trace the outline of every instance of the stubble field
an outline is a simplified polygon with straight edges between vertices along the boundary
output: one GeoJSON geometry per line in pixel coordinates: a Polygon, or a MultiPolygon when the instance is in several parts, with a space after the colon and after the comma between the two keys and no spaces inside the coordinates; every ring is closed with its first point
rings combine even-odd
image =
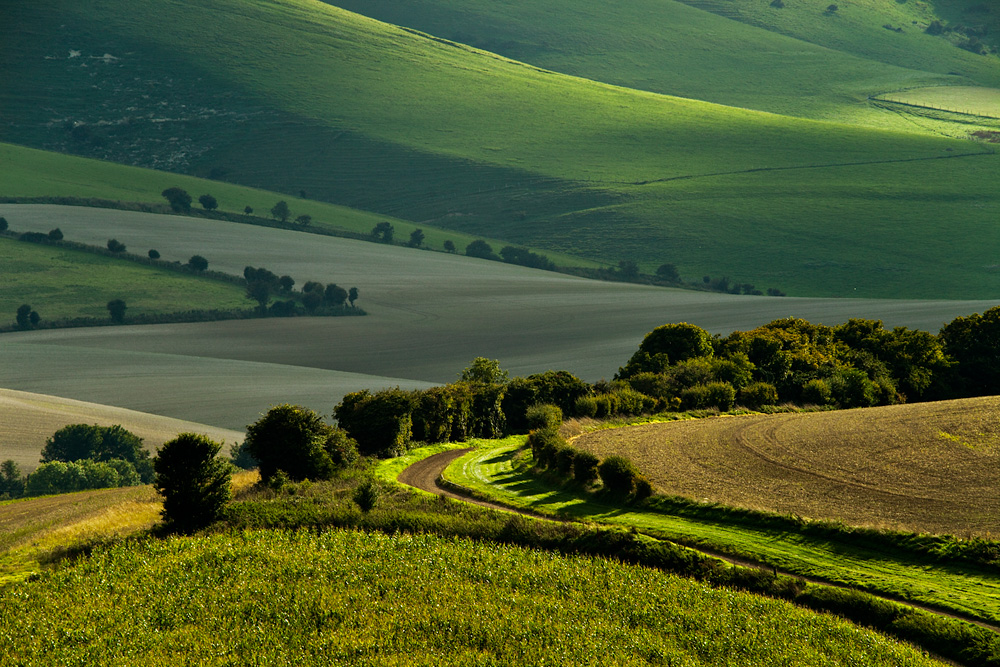
{"type": "Polygon", "coordinates": [[[573,440],[576,446],[603,456],[618,454],[628,457],[650,478],[659,492],[715,503],[887,529],[994,538],[1000,533],[1000,426],[1000,397],[970,399],[830,412],[729,417],[656,424],[590,432],[573,440]]]}

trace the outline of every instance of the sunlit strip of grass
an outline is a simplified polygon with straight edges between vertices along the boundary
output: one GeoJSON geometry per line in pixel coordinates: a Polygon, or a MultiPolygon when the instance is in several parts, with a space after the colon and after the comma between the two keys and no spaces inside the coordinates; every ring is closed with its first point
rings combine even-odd
{"type": "Polygon", "coordinates": [[[514,469],[513,460],[520,445],[519,440],[508,440],[491,447],[483,447],[464,455],[447,468],[443,475],[445,480],[508,505],[545,514],[566,516],[575,519],[633,527],[656,536],[752,559],[796,574],[851,586],[992,621],[1000,621],[1000,578],[971,566],[956,566],[917,560],[902,560],[899,553],[886,553],[841,542],[815,540],[799,534],[688,519],[605,502],[581,492],[556,488],[529,474],[514,469]]]}

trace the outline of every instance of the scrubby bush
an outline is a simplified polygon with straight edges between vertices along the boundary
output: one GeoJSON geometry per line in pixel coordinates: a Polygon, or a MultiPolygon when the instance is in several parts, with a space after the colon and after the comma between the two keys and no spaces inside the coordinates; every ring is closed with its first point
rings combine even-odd
{"type": "Polygon", "coordinates": [[[415,401],[414,393],[395,388],[372,393],[367,390],[347,394],[334,409],[334,414],[339,424],[357,442],[360,453],[365,456],[390,457],[404,453],[412,438],[412,418],[415,401]]]}
{"type": "Polygon", "coordinates": [[[108,302],[106,306],[110,317],[113,322],[120,324],[124,322],[125,314],[127,309],[127,305],[125,301],[121,299],[115,299],[108,302]]]}
{"type": "Polygon", "coordinates": [[[142,483],[152,482],[153,474],[152,464],[148,452],[142,447],[142,439],[119,425],[108,427],[83,424],[72,424],[59,429],[47,440],[42,452],[41,463],[56,462],[73,462],[85,460],[91,460],[108,463],[117,469],[122,467],[121,462],[127,463],[131,468],[131,472],[125,471],[122,476],[128,481],[136,473],[142,483]]]}
{"type": "Polygon", "coordinates": [[[736,392],[731,384],[724,382],[711,382],[684,389],[680,395],[683,407],[687,409],[697,409],[716,408],[721,411],[731,410],[735,403],[736,392]]]}
{"type": "Polygon", "coordinates": [[[576,482],[582,485],[589,485],[597,481],[599,475],[598,468],[601,460],[594,454],[586,451],[578,450],[573,463],[573,476],[576,482]]]}
{"type": "Polygon", "coordinates": [[[740,403],[745,406],[752,409],[758,409],[763,406],[768,405],[774,405],[778,403],[778,393],[776,388],[772,384],[764,382],[755,382],[747,386],[740,390],[739,395],[740,403]]]}
{"type": "Polygon", "coordinates": [[[832,390],[828,381],[819,378],[815,378],[805,383],[802,388],[801,397],[801,403],[809,405],[825,406],[831,404],[833,399],[832,390]]]}
{"type": "Polygon", "coordinates": [[[644,500],[652,496],[654,492],[654,488],[649,480],[642,476],[637,476],[635,480],[633,500],[637,502],[644,500]]]}
{"type": "Polygon", "coordinates": [[[374,478],[369,477],[356,487],[353,496],[353,500],[363,512],[369,512],[377,505],[378,501],[382,494],[380,486],[374,478]]]}
{"type": "Polygon", "coordinates": [[[168,526],[175,530],[186,531],[205,526],[217,519],[231,496],[231,475],[232,467],[226,459],[217,458],[221,445],[204,436],[191,433],[183,433],[165,443],[154,460],[155,481],[154,486],[164,499],[162,515],[168,526]]]}
{"type": "Polygon", "coordinates": [[[559,474],[568,480],[573,474],[575,459],[577,452],[575,449],[567,444],[567,445],[557,449],[555,453],[555,467],[559,474]]]}
{"type": "Polygon", "coordinates": [[[535,404],[527,409],[526,414],[526,420],[529,428],[533,430],[540,429],[558,429],[562,422],[563,416],[562,411],[559,407],[548,404],[535,404]]]}
{"type": "Polygon", "coordinates": [[[110,252],[118,254],[126,252],[126,245],[120,242],[115,239],[109,239],[107,243],[107,248],[110,252]]]}
{"type": "Polygon", "coordinates": [[[201,272],[207,270],[209,263],[205,257],[198,255],[194,255],[189,259],[187,264],[192,270],[201,272]]]}
{"type": "Polygon", "coordinates": [[[666,403],[674,394],[673,388],[667,377],[663,373],[643,372],[630,377],[628,380],[629,385],[635,390],[647,396],[654,398],[659,402],[666,403]]]}
{"type": "Polygon", "coordinates": [[[634,494],[636,481],[641,476],[629,460],[620,456],[610,456],[602,461],[598,467],[598,472],[604,487],[609,494],[619,498],[625,498],[634,494]]]}
{"type": "Polygon", "coordinates": [[[158,251],[154,249],[150,249],[148,252],[148,257],[152,260],[156,260],[160,259],[161,255],[158,251]]]}
{"type": "Polygon", "coordinates": [[[553,429],[539,429],[530,433],[526,442],[531,449],[535,466],[541,468],[550,468],[556,466],[559,451],[567,447],[566,441],[553,429]]]}
{"type": "Polygon", "coordinates": [[[63,240],[64,236],[63,232],[59,228],[55,228],[50,230],[47,235],[49,240],[54,241],[59,241],[63,240]]]}
{"type": "Polygon", "coordinates": [[[597,416],[598,408],[598,397],[593,395],[580,396],[575,403],[573,413],[579,417],[593,418],[597,416]]]}
{"type": "Polygon", "coordinates": [[[118,459],[110,461],[98,461],[91,459],[81,459],[72,462],[56,461],[43,463],[26,479],[25,492],[29,495],[44,495],[73,492],[93,489],[114,488],[124,486],[133,486],[139,483],[139,477],[131,463],[118,459]]]}
{"type": "Polygon", "coordinates": [[[238,443],[230,448],[230,462],[236,467],[243,470],[251,470],[258,467],[258,462],[249,452],[244,443],[238,443]]]}
{"type": "Polygon", "coordinates": [[[566,371],[546,371],[546,372],[512,379],[507,385],[502,405],[509,433],[524,433],[532,427],[527,423],[526,415],[528,408],[536,404],[550,404],[559,408],[564,415],[575,414],[575,405],[578,399],[590,392],[590,385],[566,371]]]}

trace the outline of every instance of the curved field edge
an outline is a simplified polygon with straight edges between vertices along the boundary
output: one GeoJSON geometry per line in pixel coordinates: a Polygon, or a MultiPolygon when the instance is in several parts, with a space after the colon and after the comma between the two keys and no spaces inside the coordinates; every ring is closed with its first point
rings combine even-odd
{"type": "Polygon", "coordinates": [[[76,423],[97,424],[103,426],[121,425],[141,438],[146,449],[152,453],[165,442],[184,432],[199,433],[225,445],[224,451],[243,440],[244,432],[132,410],[56,396],[0,388],[0,441],[4,442],[0,458],[15,461],[24,473],[30,472],[39,462],[39,456],[48,437],[64,426],[76,423]]]}
{"type": "Polygon", "coordinates": [[[96,550],[89,558],[40,579],[0,591],[0,627],[6,638],[6,655],[24,664],[49,661],[113,664],[122,660],[164,665],[179,656],[203,664],[224,664],[248,655],[273,664],[309,659],[337,662],[395,664],[590,664],[596,660],[613,664],[656,659],[697,664],[736,665],[810,664],[831,666],[852,664],[925,666],[937,663],[914,649],[840,620],[751,595],[716,590],[656,571],[600,559],[560,556],[538,551],[424,535],[394,536],[347,531],[311,532],[249,531],[205,537],[136,542],[96,550]]]}
{"type": "Polygon", "coordinates": [[[572,439],[574,446],[604,457],[614,454],[628,457],[661,493],[725,505],[862,527],[987,539],[998,532],[1000,474],[996,474],[1000,434],[995,424],[1000,405],[998,396],[851,410],[712,418],[704,420],[643,425],[584,433],[572,439]]]}
{"type": "Polygon", "coordinates": [[[802,576],[835,583],[994,622],[1000,621],[1000,579],[995,573],[975,566],[946,564],[832,540],[819,540],[784,530],[771,530],[741,525],[739,521],[725,523],[686,518],[603,501],[590,495],[551,485],[516,467],[514,461],[523,444],[515,441],[496,446],[480,448],[461,457],[451,464],[442,475],[445,481],[500,503],[546,515],[634,528],[653,536],[750,560],[802,576]]]}

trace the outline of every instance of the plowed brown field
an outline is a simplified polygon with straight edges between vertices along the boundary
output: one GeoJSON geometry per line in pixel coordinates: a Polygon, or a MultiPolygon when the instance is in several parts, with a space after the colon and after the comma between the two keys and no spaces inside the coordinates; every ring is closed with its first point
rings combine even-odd
{"type": "Polygon", "coordinates": [[[602,456],[621,454],[632,460],[661,492],[700,500],[818,519],[840,520],[848,524],[911,531],[997,537],[1000,533],[1000,397],[981,398],[830,412],[726,417],[646,425],[591,432],[574,439],[574,445],[602,456]]]}

